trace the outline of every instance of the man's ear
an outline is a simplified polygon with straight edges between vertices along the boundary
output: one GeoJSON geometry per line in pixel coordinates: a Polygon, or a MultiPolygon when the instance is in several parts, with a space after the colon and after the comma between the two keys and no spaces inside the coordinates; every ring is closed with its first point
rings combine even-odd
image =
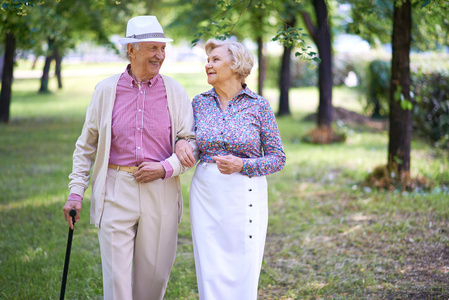
{"type": "Polygon", "coordinates": [[[136,50],[133,44],[129,43],[127,45],[127,50],[130,57],[131,58],[135,58],[135,52],[136,50]]]}

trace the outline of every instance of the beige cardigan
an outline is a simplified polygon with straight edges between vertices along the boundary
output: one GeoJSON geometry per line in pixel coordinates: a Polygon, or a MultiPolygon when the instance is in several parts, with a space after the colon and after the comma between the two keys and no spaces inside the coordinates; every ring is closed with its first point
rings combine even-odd
{"type": "MultiPolygon", "coordinates": [[[[90,216],[90,222],[99,228],[99,226],[103,210],[106,177],[109,159],[111,140],[111,130],[112,112],[116,95],[116,87],[121,74],[117,74],[103,80],[97,84],[90,103],[87,109],[85,121],[81,134],[77,141],[73,157],[73,167],[72,172],[69,176],[70,181],[69,186],[70,193],[74,193],[83,196],[90,180],[90,172],[92,167],[92,196],[90,216]]],[[[171,142],[174,150],[175,141],[180,138],[187,139],[192,146],[196,157],[198,153],[195,140],[194,119],[190,100],[184,88],[175,80],[162,74],[167,94],[168,106],[171,123],[171,142]]],[[[185,172],[188,168],[183,167],[176,155],[172,154],[167,160],[173,168],[173,175],[176,179],[178,191],[178,223],[182,214],[182,196],[179,175],[185,172]]]]}

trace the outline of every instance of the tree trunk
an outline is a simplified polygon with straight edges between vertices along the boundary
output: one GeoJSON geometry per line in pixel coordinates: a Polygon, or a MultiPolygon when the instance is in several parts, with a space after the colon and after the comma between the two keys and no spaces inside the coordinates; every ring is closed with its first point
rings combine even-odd
{"type": "Polygon", "coordinates": [[[2,76],[2,85],[0,95],[0,123],[9,123],[10,110],[11,96],[13,76],[14,56],[16,45],[16,41],[14,33],[6,33],[5,40],[5,45],[4,62],[2,76]]]}
{"type": "Polygon", "coordinates": [[[264,81],[265,79],[266,72],[266,68],[264,52],[264,46],[263,42],[262,37],[258,37],[257,39],[258,51],[258,64],[259,68],[258,73],[258,95],[263,96],[264,81]]]}
{"type": "Polygon", "coordinates": [[[45,60],[44,68],[43,70],[43,74],[41,78],[41,85],[39,91],[39,93],[46,93],[48,92],[49,74],[51,62],[53,59],[53,57],[51,56],[47,56],[45,60]]]}
{"type": "Polygon", "coordinates": [[[394,11],[392,43],[392,59],[390,101],[390,114],[389,118],[390,122],[389,134],[388,167],[392,170],[397,169],[399,176],[409,173],[410,169],[411,133],[411,110],[401,108],[401,102],[406,101],[410,101],[410,58],[411,28],[411,5],[410,0],[406,0],[401,6],[395,6],[394,11]]]}
{"type": "Polygon", "coordinates": [[[62,61],[62,55],[61,57],[57,48],[55,48],[55,74],[57,78],[58,82],[58,89],[62,89],[63,85],[62,84],[61,67],[62,61]]]}
{"type": "Polygon", "coordinates": [[[326,127],[330,128],[333,120],[332,91],[332,63],[331,38],[328,17],[328,9],[324,0],[314,0],[313,3],[315,10],[318,25],[316,33],[316,42],[321,62],[319,65],[319,78],[318,82],[319,90],[319,102],[317,118],[317,123],[318,127],[326,127]]]}
{"type": "Polygon", "coordinates": [[[5,58],[5,54],[3,50],[2,53],[0,57],[0,77],[2,77],[4,65],[5,58]]]}
{"type": "Polygon", "coordinates": [[[43,70],[43,74],[41,78],[41,85],[39,91],[39,93],[48,93],[49,75],[51,63],[54,58],[54,52],[53,47],[54,39],[50,38],[49,37],[48,44],[48,48],[49,50],[45,60],[45,62],[43,70]]]}
{"type": "MultiPolygon", "coordinates": [[[[278,116],[286,115],[290,115],[289,104],[289,90],[291,82],[290,65],[292,48],[284,46],[284,50],[282,58],[281,66],[280,87],[280,94],[278,116]]],[[[294,27],[296,22],[296,18],[294,18],[287,22],[286,27],[294,27]]]]}
{"type": "Polygon", "coordinates": [[[31,69],[34,70],[36,66],[38,59],[39,58],[38,55],[36,55],[33,61],[31,69]]]}

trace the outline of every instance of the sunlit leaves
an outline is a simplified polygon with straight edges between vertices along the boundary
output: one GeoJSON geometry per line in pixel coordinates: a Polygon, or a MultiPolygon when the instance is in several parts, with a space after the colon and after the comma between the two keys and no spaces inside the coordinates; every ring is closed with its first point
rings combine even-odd
{"type": "MultiPolygon", "coordinates": [[[[352,21],[347,26],[348,33],[352,33],[358,35],[373,46],[379,46],[390,42],[392,31],[392,23],[394,4],[402,6],[403,0],[394,1],[388,0],[338,0],[342,4],[349,4],[352,8],[350,12],[352,21]]],[[[413,22],[412,33],[412,48],[421,51],[426,51],[434,49],[439,49],[448,44],[449,38],[449,1],[439,0],[411,0],[412,6],[412,18],[413,22]]]]}
{"type": "Polygon", "coordinates": [[[402,110],[412,110],[413,106],[412,102],[406,98],[402,92],[402,86],[398,85],[394,93],[394,100],[399,102],[402,110]]]}
{"type": "MultiPolygon", "coordinates": [[[[251,22],[257,22],[255,16],[263,16],[267,22],[274,19],[281,24],[285,24],[283,13],[288,14],[299,13],[301,0],[290,0],[291,4],[284,1],[258,0],[221,0],[217,2],[216,14],[208,20],[203,23],[200,29],[200,32],[196,34],[194,40],[191,42],[194,47],[201,39],[214,38],[223,40],[237,34],[234,30],[236,25],[242,20],[245,14],[252,16],[244,20],[251,22]]],[[[299,49],[295,55],[301,59],[318,62],[320,61],[315,52],[312,52],[310,46],[306,45],[304,38],[307,34],[303,33],[303,29],[281,26],[271,41],[277,42],[287,47],[292,48],[299,49]]],[[[260,26],[257,30],[264,31],[260,26]]]]}
{"type": "Polygon", "coordinates": [[[297,57],[302,60],[320,62],[320,58],[316,56],[316,52],[311,51],[311,46],[306,45],[306,41],[302,38],[308,35],[304,33],[302,28],[295,28],[289,27],[286,29],[280,27],[275,37],[272,38],[272,41],[278,42],[289,48],[299,48],[300,50],[295,53],[295,57],[297,57]]]}
{"type": "Polygon", "coordinates": [[[20,16],[26,16],[30,8],[37,4],[41,4],[36,0],[4,0],[2,1],[1,2],[1,6],[0,6],[2,11],[11,12],[15,13],[20,16]]]}
{"type": "Polygon", "coordinates": [[[422,7],[424,7],[428,5],[428,3],[429,5],[431,1],[430,0],[427,0],[423,1],[423,2],[421,6],[422,7]]]}

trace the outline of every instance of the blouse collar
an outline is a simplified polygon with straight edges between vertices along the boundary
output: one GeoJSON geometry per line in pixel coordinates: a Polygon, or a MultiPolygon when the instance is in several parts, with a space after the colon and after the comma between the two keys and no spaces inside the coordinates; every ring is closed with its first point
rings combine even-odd
{"type": "MultiPolygon", "coordinates": [[[[258,97],[258,95],[250,90],[247,86],[247,84],[244,84],[242,85],[243,89],[233,98],[235,99],[239,99],[240,97],[238,96],[242,95],[246,95],[247,97],[254,98],[254,99],[258,97]]],[[[216,92],[215,88],[213,88],[210,90],[202,93],[202,95],[207,96],[212,96],[216,98],[218,98],[218,94],[216,92]]]]}

